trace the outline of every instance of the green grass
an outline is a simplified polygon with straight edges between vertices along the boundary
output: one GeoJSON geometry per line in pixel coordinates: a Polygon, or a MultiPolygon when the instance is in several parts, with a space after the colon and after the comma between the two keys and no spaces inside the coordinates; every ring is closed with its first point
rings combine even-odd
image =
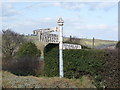
{"type": "MultiPolygon", "coordinates": [[[[95,39],[94,43],[95,47],[95,48],[102,49],[100,48],[105,48],[113,46],[116,46],[117,42],[118,41],[105,40],[95,39]]],[[[92,48],[93,42],[93,40],[91,39],[87,39],[84,38],[80,39],[72,40],[72,42],[86,46],[92,48]]],[[[69,42],[69,38],[65,38],[64,40],[65,42],[69,42]]]]}

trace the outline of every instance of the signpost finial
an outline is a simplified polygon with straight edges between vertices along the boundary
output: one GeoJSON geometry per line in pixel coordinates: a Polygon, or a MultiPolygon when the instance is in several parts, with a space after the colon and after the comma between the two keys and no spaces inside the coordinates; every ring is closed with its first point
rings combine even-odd
{"type": "Polygon", "coordinates": [[[61,16],[58,20],[58,24],[59,26],[63,26],[64,21],[61,16]]]}

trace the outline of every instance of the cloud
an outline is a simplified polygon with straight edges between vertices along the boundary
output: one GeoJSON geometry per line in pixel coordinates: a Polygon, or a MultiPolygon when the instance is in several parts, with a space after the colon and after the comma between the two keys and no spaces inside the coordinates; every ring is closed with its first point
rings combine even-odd
{"type": "Polygon", "coordinates": [[[79,10],[83,8],[88,7],[89,10],[93,10],[100,9],[107,10],[117,5],[119,3],[115,2],[60,2],[62,3],[58,2],[57,3],[53,3],[53,6],[56,6],[68,9],[72,9],[79,10]]]}
{"type": "Polygon", "coordinates": [[[16,15],[20,13],[17,11],[12,3],[2,3],[2,16],[4,17],[8,17],[15,16],[16,15]]]}
{"type": "Polygon", "coordinates": [[[50,6],[65,8],[65,9],[69,9],[78,10],[79,11],[81,9],[86,7],[90,10],[103,9],[104,10],[109,9],[117,5],[117,2],[36,2],[31,6],[32,5],[25,7],[22,8],[25,9],[23,8],[33,7],[31,8],[38,7],[52,7],[50,6]]]}
{"type": "MultiPolygon", "coordinates": [[[[39,3],[35,3],[32,5],[21,8],[22,9],[24,9],[30,7],[28,8],[32,7],[30,8],[39,7],[52,7],[50,6],[65,8],[66,9],[70,9],[78,11],[81,10],[81,9],[86,7],[90,10],[94,10],[99,9],[108,10],[113,7],[117,5],[117,3],[115,2],[110,3],[112,2],[103,2],[105,3],[101,2],[103,3],[98,2],[94,3],[96,2],[88,2],[90,3],[86,2],[37,2],[39,3]]],[[[2,16],[5,17],[9,17],[14,16],[20,14],[20,12],[16,10],[16,7],[15,9],[14,4],[9,2],[10,3],[4,3],[6,2],[2,3],[2,16]]]]}
{"type": "Polygon", "coordinates": [[[19,33],[29,34],[32,33],[33,30],[43,28],[47,28],[54,27],[58,24],[55,22],[57,22],[55,18],[45,17],[47,18],[43,18],[31,19],[26,19],[19,21],[21,20],[18,21],[9,23],[3,22],[3,29],[5,29],[9,28],[19,33]]]}
{"type": "MultiPolygon", "coordinates": [[[[117,25],[101,24],[97,24],[83,23],[81,22],[86,22],[86,20],[85,19],[77,18],[63,18],[65,22],[64,25],[63,32],[64,36],[68,36],[70,35],[80,37],[82,37],[86,38],[84,37],[92,38],[94,36],[96,38],[103,38],[104,36],[104,39],[114,39],[114,37],[117,32],[117,25]],[[110,36],[112,35],[114,35],[110,38],[107,37],[110,36]]],[[[45,17],[45,18],[28,19],[25,19],[23,20],[10,23],[5,23],[4,21],[3,26],[4,30],[5,29],[9,28],[19,33],[24,34],[32,34],[32,31],[36,29],[42,29],[40,28],[44,29],[47,28],[54,27],[58,26],[57,23],[58,18],[45,17]]]]}
{"type": "MultiPolygon", "coordinates": [[[[57,22],[58,18],[44,17],[43,15],[43,18],[37,18],[31,19],[33,18],[25,19],[21,19],[17,20],[18,17],[11,17],[20,13],[15,9],[14,4],[10,4],[6,3],[3,8],[4,10],[3,16],[4,14],[3,20],[4,20],[3,24],[3,28],[5,29],[10,28],[19,33],[23,33],[28,34],[32,33],[32,31],[36,29],[43,28],[55,27],[57,26],[57,22]],[[11,22],[7,22],[10,21],[11,19],[11,22]],[[8,17],[7,18],[7,19],[4,18],[8,17]],[[5,21],[6,19],[6,23],[5,21]],[[14,19],[14,23],[13,21],[14,19]]],[[[65,22],[64,29],[64,35],[68,36],[69,35],[71,34],[75,36],[81,36],[79,35],[88,36],[90,35],[93,36],[95,35],[96,32],[96,36],[100,33],[98,32],[105,33],[103,32],[105,31],[109,32],[110,31],[114,33],[114,30],[116,30],[116,26],[101,23],[97,24],[90,24],[90,23],[86,18],[78,17],[73,18],[67,17],[69,18],[63,18],[65,22]]],[[[111,8],[116,4],[108,3],[110,4],[104,3],[80,3],[82,2],[77,3],[73,2],[75,3],[59,2],[53,2],[55,3],[49,2],[51,3],[45,2],[41,2],[36,5],[33,6],[37,7],[51,7],[51,6],[64,8],[66,9],[79,10],[83,8],[88,7],[87,9],[91,9],[89,8],[95,9],[95,10],[100,8],[101,9],[105,10],[107,8],[111,8]]],[[[109,35],[112,33],[108,33],[109,35]]],[[[28,5],[27,7],[29,7],[28,5]]],[[[24,6],[23,8],[25,8],[24,6]]],[[[31,7],[33,8],[35,7],[31,7]]],[[[104,35],[106,34],[102,34],[104,35]]]]}
{"type": "Polygon", "coordinates": [[[96,24],[92,25],[94,24],[85,24],[87,25],[77,26],[76,29],[91,29],[89,30],[94,29],[98,30],[103,29],[101,30],[106,29],[110,28],[110,26],[105,24],[100,24],[94,25],[96,24]]]}
{"type": "Polygon", "coordinates": [[[88,23],[83,23],[76,20],[75,23],[71,23],[70,26],[74,27],[74,30],[78,31],[82,30],[82,31],[86,30],[86,31],[90,32],[91,30],[97,32],[103,32],[107,30],[108,31],[117,32],[118,30],[118,25],[114,24],[110,25],[112,24],[103,23],[105,24],[99,23],[98,23],[94,24],[96,23],[92,24],[88,23]]]}
{"type": "Polygon", "coordinates": [[[41,2],[39,6],[43,7],[54,6],[63,8],[68,9],[79,10],[86,7],[90,10],[94,10],[99,9],[108,10],[117,5],[119,3],[117,2],[51,2],[53,3],[49,2],[43,3],[43,1],[41,5],[41,2]]]}
{"type": "Polygon", "coordinates": [[[52,4],[55,6],[56,6],[68,9],[80,9],[84,7],[85,5],[83,3],[75,2],[57,2],[52,4]]]}
{"type": "Polygon", "coordinates": [[[82,37],[87,38],[85,37],[92,38],[94,35],[94,37],[99,38],[111,40],[110,39],[112,40],[113,39],[115,40],[117,38],[115,38],[118,32],[118,31],[117,27],[118,28],[116,24],[111,24],[113,25],[105,23],[104,24],[102,23],[96,23],[92,24],[83,19],[84,20],[79,21],[80,19],[81,18],[77,19],[77,18],[72,20],[68,19],[67,18],[67,22],[65,22],[64,29],[64,36],[67,36],[72,35],[78,37],[82,37]],[[111,38],[108,38],[109,37],[111,38]]]}
{"type": "Polygon", "coordinates": [[[104,9],[103,10],[107,11],[111,9],[112,7],[117,6],[118,3],[116,2],[90,2],[92,3],[87,5],[89,5],[89,10],[104,9]]]}
{"type": "MultiPolygon", "coordinates": [[[[71,0],[56,0],[59,2],[113,2],[113,0],[73,0],[75,1],[71,0]]],[[[57,2],[54,0],[2,0],[5,2],[57,2]]],[[[114,2],[118,2],[120,0],[114,0],[114,2]]]]}

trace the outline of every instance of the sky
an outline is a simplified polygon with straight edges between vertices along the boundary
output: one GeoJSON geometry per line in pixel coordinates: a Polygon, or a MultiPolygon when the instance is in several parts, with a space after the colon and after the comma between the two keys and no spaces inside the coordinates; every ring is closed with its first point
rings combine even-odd
{"type": "Polygon", "coordinates": [[[57,22],[60,16],[61,17],[62,17],[64,21],[63,30],[63,36],[68,37],[71,35],[71,36],[81,38],[93,38],[107,40],[118,40],[118,2],[37,2],[31,1],[33,2],[2,2],[0,6],[0,7],[2,10],[2,15],[0,15],[0,19],[2,20],[2,26],[1,28],[5,30],[9,28],[10,29],[21,34],[32,34],[33,30],[39,29],[43,29],[47,28],[56,27],[58,26],[57,22]]]}

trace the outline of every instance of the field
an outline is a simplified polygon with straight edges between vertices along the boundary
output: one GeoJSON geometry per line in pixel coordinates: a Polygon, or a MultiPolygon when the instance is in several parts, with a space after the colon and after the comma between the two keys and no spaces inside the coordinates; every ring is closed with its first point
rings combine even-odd
{"type": "MultiPolygon", "coordinates": [[[[114,49],[117,43],[117,41],[105,40],[95,39],[94,44],[94,48],[101,49],[109,48],[114,49]]],[[[72,43],[74,43],[89,47],[90,48],[92,48],[93,44],[93,40],[91,39],[87,39],[83,38],[79,39],[81,38],[72,38],[70,42],[70,38],[66,37],[65,37],[63,42],[72,43]]],[[[24,37],[27,38],[27,39],[34,42],[41,51],[42,55],[43,57],[44,55],[44,48],[48,43],[43,42],[39,42],[38,37],[36,36],[28,36],[24,37]]]]}
{"type": "MultiPolygon", "coordinates": [[[[100,49],[112,47],[115,47],[117,43],[117,41],[105,40],[95,39],[94,42],[94,48],[100,49]]],[[[92,39],[80,38],[82,39],[78,38],[75,38],[71,39],[71,42],[75,43],[86,46],[92,48],[93,44],[93,40],[92,39]]],[[[66,42],[70,42],[70,38],[65,38],[64,41],[66,42]]]]}
{"type": "MultiPolygon", "coordinates": [[[[81,45],[84,45],[86,46],[92,48],[92,45],[93,45],[93,40],[92,39],[86,39],[86,38],[72,38],[70,42],[70,38],[67,37],[65,37],[63,42],[68,42],[68,43],[76,43],[76,44],[81,44],[81,45]]],[[[117,44],[117,41],[112,41],[112,40],[100,40],[100,39],[95,39],[95,41],[94,41],[94,46],[95,46],[95,48],[103,49],[102,48],[108,48],[108,47],[112,47],[113,46],[114,47],[117,44]]],[[[37,36],[27,36],[26,38],[28,38],[30,40],[34,41],[35,43],[38,43],[39,42],[40,44],[39,45],[41,45],[40,47],[42,48],[42,46],[44,46],[49,43],[43,43],[42,41],[41,43],[38,41],[38,37],[37,36]],[[42,44],[42,45],[41,44],[42,44]]]]}
{"type": "Polygon", "coordinates": [[[89,76],[84,76],[80,79],[69,79],[65,78],[53,77],[47,78],[49,77],[42,77],[26,76],[17,76],[11,73],[6,71],[2,71],[2,87],[5,88],[94,88],[96,87],[92,84],[93,82],[92,78],[89,76]]]}

